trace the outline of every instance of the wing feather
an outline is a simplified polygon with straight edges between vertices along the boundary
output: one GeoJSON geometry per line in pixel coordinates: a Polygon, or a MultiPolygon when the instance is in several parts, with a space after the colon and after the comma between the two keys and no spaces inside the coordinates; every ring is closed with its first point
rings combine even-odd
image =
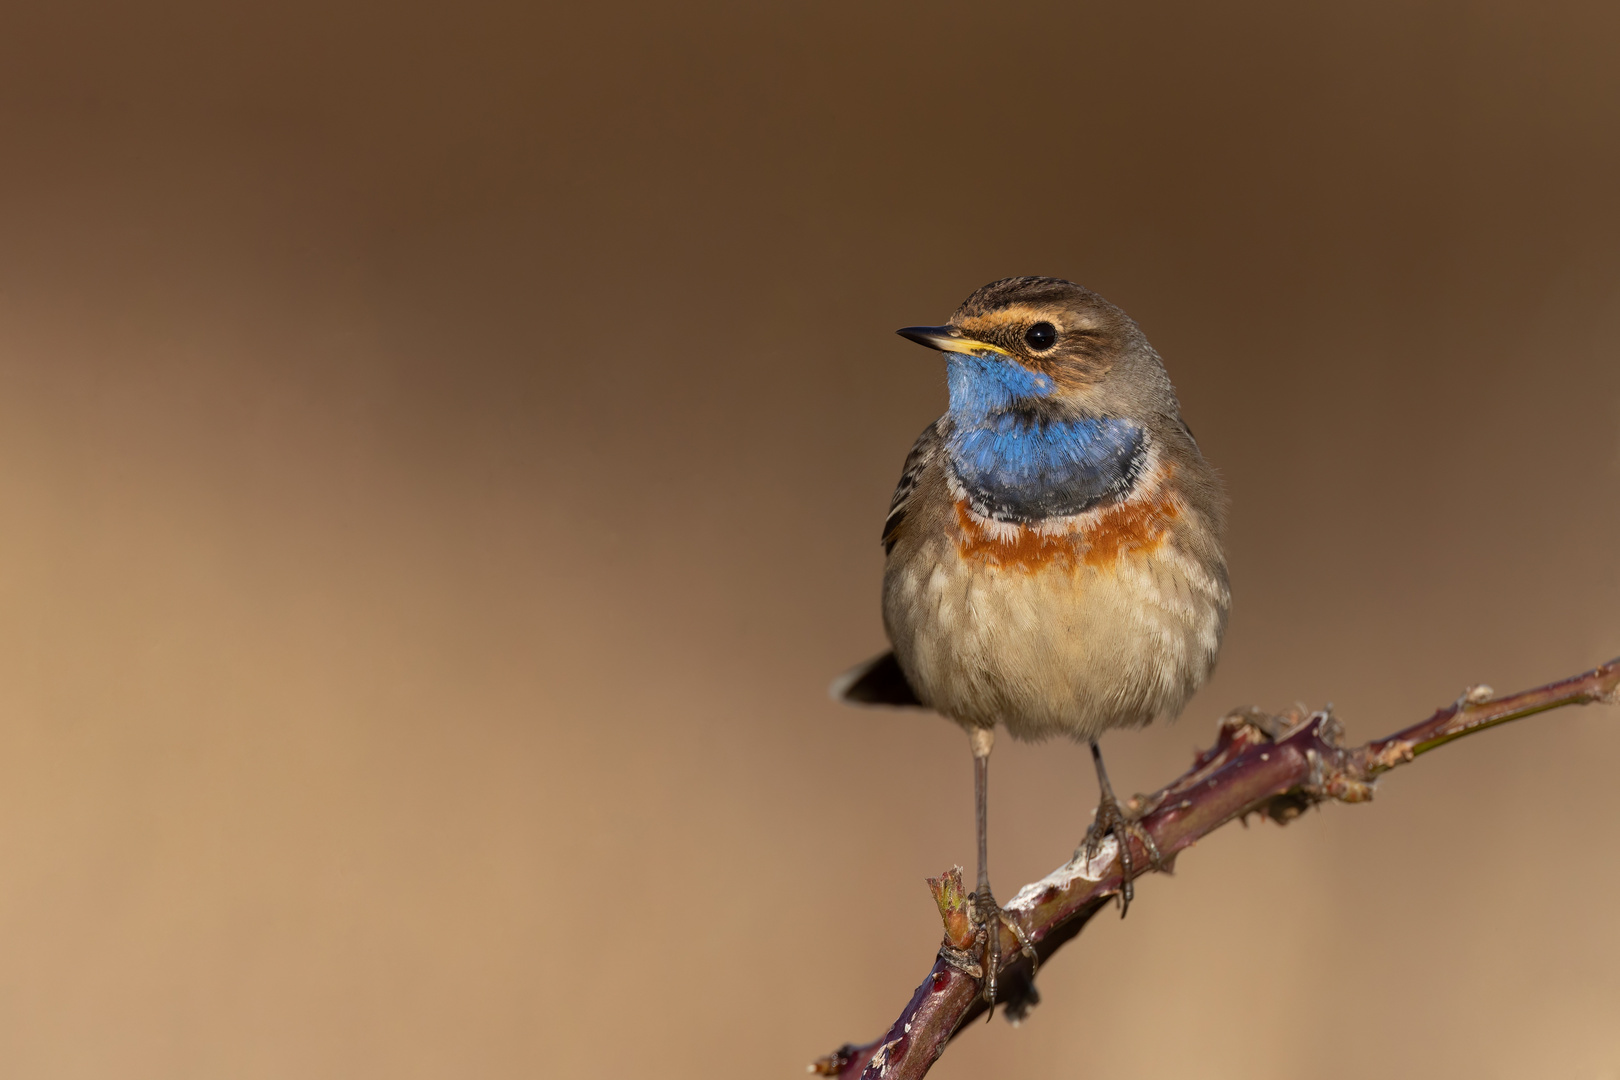
{"type": "Polygon", "coordinates": [[[883,526],[882,541],[886,553],[892,551],[907,516],[908,504],[924,472],[933,462],[939,453],[942,441],[938,420],[923,431],[906,457],[900,478],[892,497],[890,509],[883,526]]]}

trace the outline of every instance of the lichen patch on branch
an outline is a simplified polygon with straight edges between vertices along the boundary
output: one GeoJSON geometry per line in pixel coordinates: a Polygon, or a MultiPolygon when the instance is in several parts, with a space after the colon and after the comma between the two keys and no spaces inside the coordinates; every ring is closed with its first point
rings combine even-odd
{"type": "Polygon", "coordinates": [[[1032,911],[1042,902],[1053,894],[1071,889],[1078,882],[1095,883],[1100,882],[1117,859],[1119,848],[1118,840],[1110,833],[1100,843],[1094,856],[1089,859],[1077,858],[1059,867],[1040,880],[1026,885],[1004,906],[1008,909],[1032,911]]]}

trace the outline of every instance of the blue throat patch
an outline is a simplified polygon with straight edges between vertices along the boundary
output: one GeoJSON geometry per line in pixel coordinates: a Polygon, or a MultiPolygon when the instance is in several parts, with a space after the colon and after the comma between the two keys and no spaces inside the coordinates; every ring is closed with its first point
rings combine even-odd
{"type": "Polygon", "coordinates": [[[945,445],[951,464],[971,499],[974,510],[997,521],[1024,522],[1074,514],[1127,494],[1136,482],[1145,457],[1146,435],[1142,428],[1126,420],[1107,418],[1043,420],[1030,404],[1053,393],[1053,380],[1010,359],[945,353],[953,432],[945,445]]]}

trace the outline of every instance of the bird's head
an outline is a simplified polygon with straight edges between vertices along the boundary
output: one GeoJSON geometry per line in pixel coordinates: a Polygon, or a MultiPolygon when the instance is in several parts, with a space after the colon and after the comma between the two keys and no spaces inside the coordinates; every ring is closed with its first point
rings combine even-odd
{"type": "Polygon", "coordinates": [[[905,327],[898,334],[946,354],[951,413],[958,422],[972,423],[1010,409],[1030,409],[1062,415],[1145,417],[1176,413],[1175,396],[1158,357],[1134,322],[1121,309],[1073,282],[1047,277],[1018,277],[990,283],[971,294],[944,325],[905,327]]]}

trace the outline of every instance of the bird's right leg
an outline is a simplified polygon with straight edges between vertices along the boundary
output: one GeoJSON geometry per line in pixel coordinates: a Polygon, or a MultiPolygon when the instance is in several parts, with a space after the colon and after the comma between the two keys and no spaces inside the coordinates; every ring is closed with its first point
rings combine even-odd
{"type": "Polygon", "coordinates": [[[987,809],[988,761],[994,740],[994,728],[973,728],[969,733],[974,758],[975,802],[978,867],[977,884],[974,901],[974,921],[985,934],[982,992],[985,1001],[993,1010],[1000,955],[1000,936],[996,918],[1000,910],[990,887],[987,863],[987,809]]]}
{"type": "Polygon", "coordinates": [[[973,921],[984,938],[981,995],[993,1015],[1001,956],[1000,923],[1006,923],[1018,941],[1021,952],[1031,960],[1033,977],[1038,957],[1022,927],[1000,907],[993,895],[989,880],[987,861],[988,760],[994,741],[994,728],[972,728],[969,733],[974,759],[975,781],[975,803],[978,867],[977,884],[973,901],[973,921]]]}

